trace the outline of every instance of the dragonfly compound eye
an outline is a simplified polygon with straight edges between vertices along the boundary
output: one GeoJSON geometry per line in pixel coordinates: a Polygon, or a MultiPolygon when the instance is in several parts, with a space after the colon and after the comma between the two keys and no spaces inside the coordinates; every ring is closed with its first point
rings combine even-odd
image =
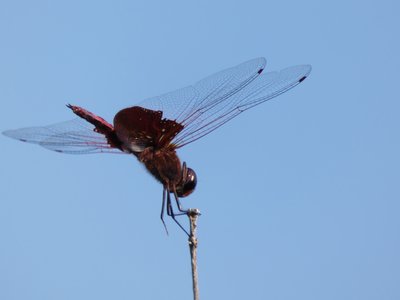
{"type": "Polygon", "coordinates": [[[193,169],[189,168],[187,168],[187,174],[186,178],[183,178],[182,183],[182,184],[177,187],[177,193],[179,197],[185,197],[191,194],[194,190],[196,186],[197,182],[197,178],[196,174],[193,169]]]}

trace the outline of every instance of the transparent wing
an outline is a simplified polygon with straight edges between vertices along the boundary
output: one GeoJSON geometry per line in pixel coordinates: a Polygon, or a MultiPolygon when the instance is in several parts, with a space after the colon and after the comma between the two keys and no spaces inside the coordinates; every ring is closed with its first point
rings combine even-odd
{"type": "Polygon", "coordinates": [[[265,66],[265,59],[259,58],[248,61],[232,68],[219,72],[204,79],[191,86],[163,95],[145,100],[138,105],[151,109],[163,111],[163,117],[176,121],[184,126],[183,130],[179,132],[172,142],[179,148],[198,139],[219,127],[242,112],[250,108],[275,97],[294,87],[306,78],[311,71],[311,66],[306,65],[291,67],[278,72],[261,73],[265,66]]]}
{"type": "Polygon", "coordinates": [[[223,102],[219,102],[214,105],[199,109],[191,116],[192,120],[183,120],[184,129],[176,136],[172,142],[181,147],[196,140],[213,131],[244,111],[273,98],[285,92],[294,87],[304,80],[311,71],[311,66],[306,65],[287,68],[279,72],[270,72],[261,75],[244,87],[228,97],[223,102]]]}
{"type": "Polygon", "coordinates": [[[159,110],[163,112],[163,117],[172,120],[182,121],[190,122],[192,115],[199,109],[206,109],[226,100],[230,96],[248,84],[253,80],[260,75],[266,64],[265,58],[256,58],[243,63],[239,65],[216,73],[201,80],[194,85],[158,96],[146,99],[137,105],[154,110],[159,110]]]}
{"type": "Polygon", "coordinates": [[[9,137],[25,142],[36,144],[53,151],[71,154],[109,153],[124,153],[119,150],[109,145],[105,136],[94,131],[94,126],[82,119],[78,118],[73,120],[46,126],[40,127],[31,127],[5,131],[2,133],[9,137]]]}

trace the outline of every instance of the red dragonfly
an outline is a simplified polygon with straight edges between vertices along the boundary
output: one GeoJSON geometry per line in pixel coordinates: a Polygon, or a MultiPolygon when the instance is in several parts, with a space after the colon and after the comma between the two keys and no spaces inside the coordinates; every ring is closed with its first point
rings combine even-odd
{"type": "Polygon", "coordinates": [[[116,152],[133,154],[163,186],[163,194],[161,218],[164,225],[164,210],[187,233],[174,216],[189,213],[182,208],[179,198],[186,197],[194,191],[197,181],[195,171],[180,162],[176,150],[208,134],[246,110],[281,94],[301,83],[311,72],[311,65],[293,66],[277,72],[263,72],[267,61],[263,58],[256,58],[231,68],[221,71],[203,79],[192,85],[157,97],[147,99],[135,106],[123,109],[116,114],[112,125],[100,117],[78,106],[67,105],[79,118],[65,122],[42,127],[34,127],[5,131],[4,135],[25,142],[33,143],[54,151],[73,154],[116,152]],[[170,194],[174,196],[179,213],[174,213],[170,194]]]}

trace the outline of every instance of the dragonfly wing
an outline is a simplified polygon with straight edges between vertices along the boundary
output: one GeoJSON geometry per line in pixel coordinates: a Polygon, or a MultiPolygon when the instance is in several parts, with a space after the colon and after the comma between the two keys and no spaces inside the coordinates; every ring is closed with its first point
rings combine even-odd
{"type": "Polygon", "coordinates": [[[75,119],[73,120],[41,127],[31,127],[5,131],[2,133],[9,137],[25,142],[36,144],[53,151],[71,154],[107,153],[123,153],[118,149],[111,146],[104,135],[94,131],[95,127],[82,119],[75,119]]]}
{"type": "Polygon", "coordinates": [[[201,111],[218,104],[244,87],[260,75],[266,64],[265,58],[256,58],[243,63],[237,66],[218,72],[203,79],[193,85],[155,97],[149,98],[144,100],[137,105],[152,110],[159,110],[163,112],[163,117],[175,121],[184,125],[190,123],[201,111]]]}
{"type": "Polygon", "coordinates": [[[301,65],[287,68],[278,72],[274,72],[264,73],[240,88],[233,93],[225,95],[221,101],[219,98],[214,101],[207,101],[206,105],[200,104],[193,114],[188,119],[183,121],[184,129],[174,138],[173,143],[180,147],[196,140],[216,129],[242,112],[248,109],[273,98],[285,92],[299,84],[308,76],[311,71],[311,66],[307,65],[301,65]]]}
{"type": "Polygon", "coordinates": [[[252,107],[277,96],[294,87],[307,77],[311,70],[311,66],[307,65],[291,67],[278,72],[263,73],[266,63],[265,58],[257,58],[219,72],[205,78],[191,86],[169,93],[160,96],[147,99],[137,105],[164,113],[163,117],[183,125],[182,129],[171,142],[177,147],[181,147],[198,139],[219,127],[242,112],[252,107]]]}

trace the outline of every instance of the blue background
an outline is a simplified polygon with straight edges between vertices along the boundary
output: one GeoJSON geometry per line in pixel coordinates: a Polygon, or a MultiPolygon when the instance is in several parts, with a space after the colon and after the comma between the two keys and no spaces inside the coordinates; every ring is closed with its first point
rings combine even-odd
{"type": "MultiPolygon", "coordinates": [[[[179,156],[197,171],[199,179],[197,191],[183,202],[186,207],[197,207],[204,213],[199,220],[199,277],[201,299],[400,299],[400,183],[399,52],[400,5],[395,1],[116,1],[3,1],[0,10],[0,130],[60,122],[74,117],[64,104],[72,103],[86,108],[110,121],[118,110],[147,98],[188,85],[212,73],[259,56],[268,57],[268,71],[306,63],[314,65],[311,76],[294,90],[243,114],[210,135],[181,149],[179,156]]],[[[187,237],[168,219],[170,237],[166,235],[159,218],[162,188],[133,157],[121,155],[62,155],[0,136],[1,149],[0,164],[0,299],[190,299],[192,294],[187,237]]]]}

